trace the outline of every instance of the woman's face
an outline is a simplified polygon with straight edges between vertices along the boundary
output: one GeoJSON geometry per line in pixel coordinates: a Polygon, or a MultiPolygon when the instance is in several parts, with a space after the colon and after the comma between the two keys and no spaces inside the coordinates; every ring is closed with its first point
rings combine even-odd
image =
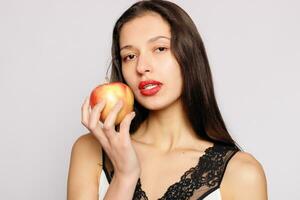
{"type": "Polygon", "coordinates": [[[128,85],[133,91],[135,98],[141,105],[150,110],[158,110],[164,108],[178,100],[182,91],[182,79],[180,67],[171,50],[171,34],[169,24],[159,15],[152,12],[136,18],[124,24],[120,32],[120,53],[122,61],[122,73],[128,85]],[[157,83],[147,88],[139,89],[140,83],[149,80],[154,80],[160,82],[161,84],[157,86],[157,83]]]}

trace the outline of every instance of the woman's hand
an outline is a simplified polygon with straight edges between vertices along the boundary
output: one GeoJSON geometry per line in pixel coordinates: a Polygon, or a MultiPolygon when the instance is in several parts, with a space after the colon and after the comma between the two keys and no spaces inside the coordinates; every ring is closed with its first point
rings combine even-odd
{"type": "Polygon", "coordinates": [[[91,131],[91,132],[98,140],[113,164],[114,170],[114,176],[122,178],[133,177],[139,177],[140,173],[140,164],[136,153],[131,141],[129,130],[131,122],[136,113],[132,112],[126,115],[120,124],[118,133],[115,129],[115,122],[118,113],[121,109],[124,103],[120,100],[114,107],[108,115],[103,124],[99,121],[101,113],[105,106],[105,100],[102,101],[97,104],[91,109],[89,102],[89,98],[86,98],[82,107],[82,114],[81,121],[84,126],[91,131]]]}

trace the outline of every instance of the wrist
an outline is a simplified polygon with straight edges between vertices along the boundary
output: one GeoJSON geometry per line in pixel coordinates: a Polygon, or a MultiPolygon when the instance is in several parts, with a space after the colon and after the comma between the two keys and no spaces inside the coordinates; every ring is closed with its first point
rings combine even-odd
{"type": "Polygon", "coordinates": [[[113,178],[120,184],[129,184],[133,183],[136,184],[139,178],[139,174],[127,175],[118,175],[116,174],[113,178]]]}
{"type": "Polygon", "coordinates": [[[141,172],[140,170],[136,170],[130,173],[126,172],[128,173],[123,173],[119,171],[116,171],[114,175],[112,176],[114,177],[118,178],[117,179],[122,181],[123,180],[131,180],[133,181],[138,180],[139,176],[140,178],[141,172]]]}
{"type": "Polygon", "coordinates": [[[118,176],[114,175],[112,180],[107,191],[105,195],[104,200],[128,200],[133,198],[135,189],[137,184],[138,178],[140,177],[134,176],[118,176]]]}

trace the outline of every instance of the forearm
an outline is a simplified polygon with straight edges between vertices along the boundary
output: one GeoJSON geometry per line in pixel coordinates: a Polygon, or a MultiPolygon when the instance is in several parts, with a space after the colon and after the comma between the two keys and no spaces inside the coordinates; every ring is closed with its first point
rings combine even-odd
{"type": "Polygon", "coordinates": [[[113,177],[112,181],[111,182],[105,195],[104,200],[132,200],[133,198],[134,193],[138,178],[123,178],[113,177]]]}

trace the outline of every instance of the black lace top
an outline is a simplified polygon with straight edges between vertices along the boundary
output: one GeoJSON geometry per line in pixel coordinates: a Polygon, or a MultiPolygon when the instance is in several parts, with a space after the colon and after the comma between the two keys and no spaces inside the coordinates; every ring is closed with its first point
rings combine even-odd
{"type": "MultiPolygon", "coordinates": [[[[228,162],[233,155],[239,150],[234,147],[215,144],[213,146],[206,149],[204,154],[200,157],[197,165],[191,168],[182,175],[179,181],[173,184],[169,187],[165,193],[159,200],[201,200],[212,192],[219,188],[228,162]]],[[[109,183],[110,183],[114,173],[112,164],[103,151],[103,168],[106,177],[109,183]]],[[[134,193],[133,200],[148,200],[147,194],[143,191],[140,178],[139,177],[134,193]]]]}

